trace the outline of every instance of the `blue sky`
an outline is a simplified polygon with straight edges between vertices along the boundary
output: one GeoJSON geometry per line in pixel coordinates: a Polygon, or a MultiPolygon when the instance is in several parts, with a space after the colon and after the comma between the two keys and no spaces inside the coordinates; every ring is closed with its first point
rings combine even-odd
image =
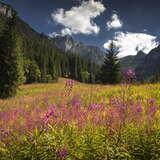
{"type": "Polygon", "coordinates": [[[102,48],[104,46],[106,47],[110,40],[114,39],[117,45],[121,46],[121,56],[135,54],[137,50],[142,50],[147,52],[158,45],[160,34],[160,20],[159,22],[160,13],[159,8],[160,4],[160,0],[98,0],[100,1],[92,0],[88,0],[84,1],[78,0],[5,0],[3,1],[13,6],[14,9],[18,11],[19,16],[37,31],[41,33],[42,32],[48,35],[52,33],[52,36],[58,34],[69,34],[73,36],[75,40],[81,41],[85,43],[90,45],[94,45],[102,48]],[[131,50],[127,48],[127,45],[130,46],[131,50]]]}

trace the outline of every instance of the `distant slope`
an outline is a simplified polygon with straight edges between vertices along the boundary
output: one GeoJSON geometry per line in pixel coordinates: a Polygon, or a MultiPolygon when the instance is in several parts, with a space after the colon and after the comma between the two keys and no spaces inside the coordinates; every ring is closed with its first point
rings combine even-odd
{"type": "Polygon", "coordinates": [[[97,68],[97,65],[94,64],[89,61],[83,57],[81,57],[78,55],[70,53],[71,54],[66,54],[59,46],[59,49],[54,41],[54,40],[43,34],[41,34],[37,32],[19,17],[16,11],[10,6],[0,2],[0,34],[3,33],[3,29],[5,28],[6,23],[9,19],[13,17],[13,13],[15,15],[16,19],[15,18],[16,24],[16,29],[17,33],[21,39],[22,45],[22,52],[24,56],[24,59],[30,60],[36,62],[36,63],[39,68],[41,72],[41,80],[44,82],[48,81],[45,79],[56,79],[59,77],[63,77],[67,76],[68,78],[72,78],[81,81],[84,79],[83,76],[83,72],[86,72],[85,71],[90,73],[90,75],[95,75],[96,73],[95,69],[91,69],[93,68],[97,68]],[[95,66],[91,68],[90,66],[95,66]],[[7,12],[10,11],[9,13],[7,12]]]}
{"type": "Polygon", "coordinates": [[[138,55],[132,56],[127,56],[123,58],[120,59],[122,70],[124,70],[128,68],[136,69],[137,67],[143,63],[146,55],[144,52],[140,51],[136,54],[138,55]]]}
{"type": "Polygon", "coordinates": [[[141,63],[136,67],[136,71],[141,79],[143,78],[147,78],[146,79],[151,77],[158,73],[159,75],[160,71],[160,46],[156,47],[155,49],[151,50],[149,54],[146,55],[142,63],[141,63]]]}
{"type": "Polygon", "coordinates": [[[153,76],[157,74],[157,73],[160,74],[160,44],[159,46],[150,51],[150,53],[146,54],[141,51],[135,56],[129,56],[125,57],[120,60],[122,68],[122,70],[129,68],[131,68],[135,69],[136,73],[137,73],[138,79],[143,80],[148,80],[153,76]]]}
{"type": "Polygon", "coordinates": [[[58,47],[58,48],[63,50],[65,52],[70,52],[75,54],[79,54],[80,56],[84,58],[92,61],[98,64],[102,64],[104,57],[105,53],[98,48],[99,47],[85,45],[85,44],[80,42],[74,41],[72,37],[67,35],[68,36],[57,36],[52,39],[54,45],[58,47]]]}

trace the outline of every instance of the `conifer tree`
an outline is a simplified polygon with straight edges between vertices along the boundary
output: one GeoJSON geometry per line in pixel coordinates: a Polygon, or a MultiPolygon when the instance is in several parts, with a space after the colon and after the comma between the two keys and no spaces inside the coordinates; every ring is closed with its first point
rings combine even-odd
{"type": "Polygon", "coordinates": [[[1,36],[0,37],[0,98],[7,98],[11,97],[15,95],[17,91],[19,83],[20,73],[21,68],[19,64],[20,60],[20,55],[19,50],[17,47],[17,34],[15,30],[16,22],[16,18],[14,15],[13,18],[8,18],[6,24],[6,25],[1,36]]]}
{"type": "Polygon", "coordinates": [[[100,78],[102,82],[102,83],[107,84],[115,84],[119,82],[120,82],[120,65],[119,61],[117,57],[118,51],[118,49],[112,41],[111,43],[108,50],[107,51],[104,61],[104,63],[101,68],[100,74],[100,78]]]}

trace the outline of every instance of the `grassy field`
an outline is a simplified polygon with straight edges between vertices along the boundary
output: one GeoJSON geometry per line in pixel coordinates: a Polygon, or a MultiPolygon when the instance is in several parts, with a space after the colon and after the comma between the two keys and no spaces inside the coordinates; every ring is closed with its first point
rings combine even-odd
{"type": "Polygon", "coordinates": [[[137,85],[125,84],[113,86],[109,85],[91,85],[79,83],[71,80],[64,79],[60,79],[58,83],[52,84],[39,84],[25,85],[20,87],[18,94],[15,98],[4,100],[0,100],[0,151],[1,159],[6,160],[14,159],[19,160],[42,160],[57,160],[61,159],[76,160],[107,160],[118,159],[125,160],[129,159],[134,160],[160,160],[160,113],[159,109],[160,101],[160,84],[153,84],[137,85]]]}

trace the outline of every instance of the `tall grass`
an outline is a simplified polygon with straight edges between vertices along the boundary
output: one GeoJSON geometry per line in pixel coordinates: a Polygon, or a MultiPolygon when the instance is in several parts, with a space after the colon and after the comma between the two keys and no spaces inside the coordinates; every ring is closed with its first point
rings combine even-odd
{"type": "Polygon", "coordinates": [[[64,81],[57,84],[45,86],[45,94],[43,90],[34,92],[39,89],[39,85],[23,86],[19,96],[17,98],[4,101],[0,101],[1,108],[0,113],[0,159],[5,160],[65,160],[119,160],[160,160],[160,111],[159,102],[160,98],[158,89],[160,85],[151,85],[137,86],[131,84],[131,79],[129,78],[124,84],[113,86],[94,85],[93,89],[92,102],[90,102],[90,89],[89,85],[80,84],[72,80],[67,80],[64,84],[64,81]],[[28,95],[24,95],[27,91],[28,95]]]}

